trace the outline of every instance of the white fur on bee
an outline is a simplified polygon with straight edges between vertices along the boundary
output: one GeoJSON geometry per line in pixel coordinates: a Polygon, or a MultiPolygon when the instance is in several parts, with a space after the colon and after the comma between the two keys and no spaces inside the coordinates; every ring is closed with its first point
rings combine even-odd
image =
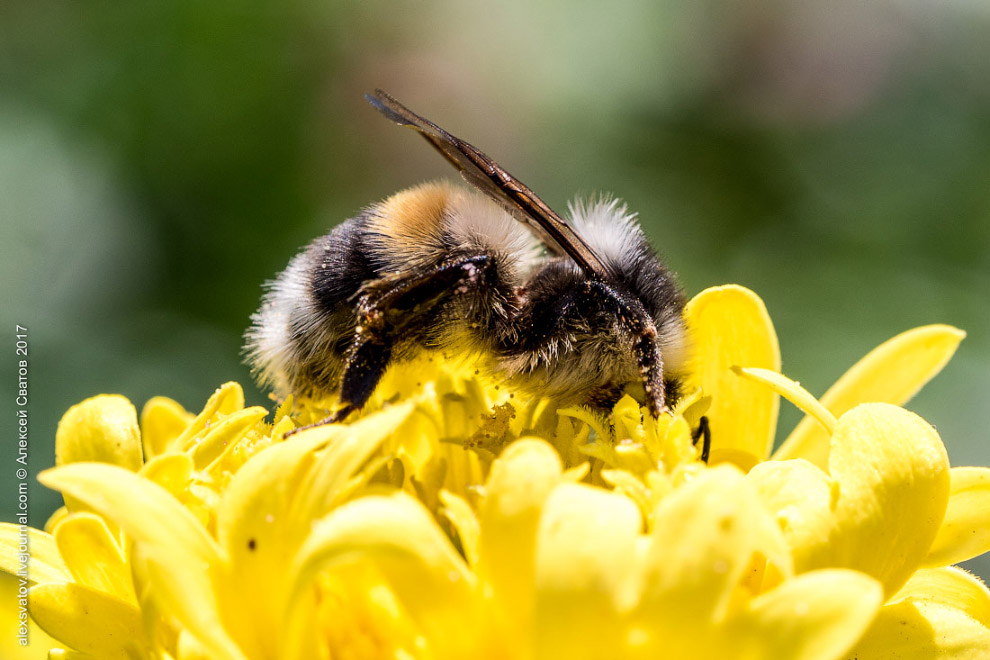
{"type": "Polygon", "coordinates": [[[637,213],[629,212],[626,204],[620,199],[604,194],[586,200],[576,199],[568,203],[568,214],[575,231],[594,249],[600,258],[608,264],[620,264],[639,257],[635,249],[645,238],[641,228],[636,221],[637,213]]]}
{"type": "Polygon", "coordinates": [[[260,309],[251,316],[252,324],[246,334],[246,349],[248,361],[259,383],[274,390],[281,398],[291,389],[286,367],[295,360],[291,329],[293,319],[311,319],[314,326],[318,317],[310,291],[310,259],[305,251],[294,257],[278,277],[265,283],[266,291],[260,309]]]}
{"type": "MultiPolygon", "coordinates": [[[[596,334],[586,327],[576,327],[547,343],[540,351],[518,355],[499,361],[499,370],[522,386],[537,389],[541,387],[578,396],[590,379],[603,383],[637,380],[638,371],[628,354],[632,347],[620,348],[629,340],[624,329],[617,322],[606,335],[596,334]],[[562,355],[575,353],[581,357],[577,360],[563,360],[562,355]]],[[[650,253],[641,253],[639,248],[646,243],[645,235],[636,220],[637,215],[629,211],[624,201],[605,194],[588,200],[576,199],[568,204],[569,219],[576,231],[608,266],[617,266],[651,258],[650,253]]],[[[679,314],[673,313],[658,321],[657,330],[665,371],[675,373],[683,369],[687,356],[687,337],[679,314]]]]}
{"type": "MultiPolygon", "coordinates": [[[[607,265],[618,265],[642,259],[654,259],[653,255],[643,255],[637,248],[647,240],[637,220],[637,213],[629,211],[624,201],[604,193],[587,200],[577,199],[568,203],[569,218],[576,231],[591,246],[607,265]]],[[[663,356],[665,371],[678,372],[684,368],[688,354],[688,345],[683,323],[679,314],[672,314],[659,321],[657,330],[663,356]]]]}

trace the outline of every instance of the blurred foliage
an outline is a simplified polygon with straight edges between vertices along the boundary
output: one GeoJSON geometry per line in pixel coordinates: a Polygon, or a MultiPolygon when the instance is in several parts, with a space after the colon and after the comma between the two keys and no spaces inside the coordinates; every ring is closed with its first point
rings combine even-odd
{"type": "MultiPolygon", "coordinates": [[[[362,94],[378,85],[482,147],[560,209],[573,194],[608,190],[628,201],[691,293],[713,284],[739,281],[761,293],[778,325],[786,372],[818,395],[864,352],[907,327],[934,322],[953,323],[970,332],[955,360],[910,406],[938,427],[955,464],[990,464],[990,304],[990,8],[963,0],[934,4],[905,0],[731,3],[635,0],[619,3],[354,2],[194,0],[66,3],[38,0],[0,4],[0,237],[7,367],[13,362],[13,324],[30,328],[31,473],[51,464],[55,425],[65,408],[98,392],[121,392],[137,403],[164,393],[195,409],[224,380],[250,381],[239,357],[240,335],[259,299],[260,283],[281,269],[298,247],[371,201],[426,178],[450,175],[444,162],[407,132],[397,131],[363,104],[362,94]]],[[[32,522],[39,526],[58,501],[38,486],[32,493],[32,522]]],[[[6,520],[12,515],[14,481],[4,478],[0,502],[6,520]]],[[[5,419],[12,420],[14,377],[1,383],[5,419]]],[[[799,417],[784,404],[781,425],[786,432],[799,417]]],[[[15,447],[8,440],[0,457],[9,471],[15,447]]]]}

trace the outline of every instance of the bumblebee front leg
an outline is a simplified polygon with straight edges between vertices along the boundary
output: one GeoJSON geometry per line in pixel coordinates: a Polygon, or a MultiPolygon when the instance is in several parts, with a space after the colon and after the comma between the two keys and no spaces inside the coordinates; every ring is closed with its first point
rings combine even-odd
{"type": "Polygon", "coordinates": [[[358,302],[355,335],[347,354],[340,386],[340,407],[325,419],[292,432],[342,421],[353,412],[363,407],[376,388],[391,360],[394,346],[408,334],[423,331],[422,325],[433,317],[437,307],[459,294],[474,290],[493,263],[489,255],[472,255],[446,261],[437,266],[410,273],[400,279],[373,281],[363,289],[358,302]]]}

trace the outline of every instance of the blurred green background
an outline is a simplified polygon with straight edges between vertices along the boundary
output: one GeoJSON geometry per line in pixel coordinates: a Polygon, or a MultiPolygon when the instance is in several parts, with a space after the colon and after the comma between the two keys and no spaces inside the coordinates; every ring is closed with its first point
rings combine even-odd
{"type": "MultiPolygon", "coordinates": [[[[427,178],[451,175],[447,165],[411,133],[386,123],[361,98],[379,86],[483,148],[560,210],[575,193],[612,192],[628,201],[689,292],[731,281],[752,287],[764,298],[779,332],[785,372],[819,396],[850,364],[882,341],[912,326],[946,321],[970,333],[948,368],[908,406],[939,427],[954,465],[990,464],[990,5],[966,1],[662,2],[356,2],[191,0],[70,3],[38,0],[0,4],[0,223],[5,375],[0,388],[5,420],[0,501],[4,520],[14,515],[13,325],[30,328],[31,473],[51,465],[56,422],[67,407],[98,392],[122,392],[137,404],[163,393],[196,410],[224,380],[244,382],[251,403],[265,403],[240,361],[241,334],[258,302],[261,283],[281,269],[300,246],[368,203],[427,178]]],[[[32,523],[40,526],[59,500],[38,485],[31,498],[32,523]]],[[[785,402],[780,426],[787,432],[800,417],[785,402]]],[[[990,561],[971,566],[990,577],[990,561]]]]}

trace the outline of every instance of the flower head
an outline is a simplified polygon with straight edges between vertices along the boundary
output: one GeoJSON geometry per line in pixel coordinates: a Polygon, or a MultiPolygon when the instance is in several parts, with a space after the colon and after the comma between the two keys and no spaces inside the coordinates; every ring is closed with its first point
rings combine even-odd
{"type": "MultiPolygon", "coordinates": [[[[722,287],[699,294],[686,310],[697,348],[688,394],[674,411],[655,420],[627,396],[604,418],[584,408],[555,409],[546,401],[525,399],[476,377],[471,365],[427,360],[391,371],[357,422],[313,428],[283,440],[285,432],[322,416],[321,402],[284,403],[267,423],[264,408],[246,407],[238,384],[221,386],[197,416],[165,397],[150,400],[140,415],[122,396],[96,396],[68,410],[57,431],[57,467],[39,476],[43,483],[62,492],[66,504],[42,530],[31,530],[30,608],[33,619],[65,649],[54,654],[78,658],[630,658],[681,657],[801,659],[975,657],[990,643],[990,594],[978,579],[950,565],[990,549],[990,469],[950,468],[940,437],[925,421],[899,406],[948,360],[962,334],[946,326],[923,327],[887,342],[851,370],[819,401],[781,374],[776,335],[761,300],[742,287],[722,287]],[[771,457],[779,393],[810,414],[771,457]],[[713,451],[706,466],[691,435],[702,414],[710,421],[713,451]]],[[[0,569],[14,571],[15,526],[0,526],[0,569]]]]}

